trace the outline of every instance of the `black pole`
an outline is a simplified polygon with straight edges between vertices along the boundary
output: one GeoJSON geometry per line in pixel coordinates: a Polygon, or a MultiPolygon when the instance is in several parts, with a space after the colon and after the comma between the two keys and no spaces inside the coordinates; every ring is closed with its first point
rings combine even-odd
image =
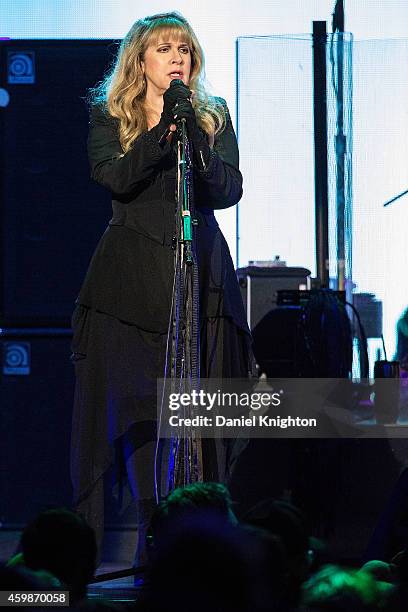
{"type": "Polygon", "coordinates": [[[338,274],[337,290],[345,291],[345,267],[346,255],[345,232],[345,175],[346,139],[344,132],[344,32],[344,9],[343,0],[337,0],[333,17],[333,37],[337,31],[336,49],[337,63],[337,87],[336,96],[337,118],[337,128],[335,140],[337,173],[336,171],[336,199],[337,221],[337,252],[338,274]]]}
{"type": "Polygon", "coordinates": [[[316,271],[318,283],[322,287],[329,288],[329,257],[328,234],[328,179],[327,156],[327,104],[326,81],[326,21],[313,21],[313,67],[314,89],[314,142],[315,164],[315,213],[316,235],[316,271]]]}

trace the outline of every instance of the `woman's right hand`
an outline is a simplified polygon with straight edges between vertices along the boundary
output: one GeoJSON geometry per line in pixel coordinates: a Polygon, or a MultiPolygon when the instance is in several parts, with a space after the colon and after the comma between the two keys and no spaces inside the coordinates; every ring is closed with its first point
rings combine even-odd
{"type": "Polygon", "coordinates": [[[166,120],[168,120],[169,124],[174,122],[174,108],[177,103],[182,100],[190,100],[192,93],[186,85],[180,80],[179,82],[171,86],[164,92],[163,97],[164,104],[163,105],[163,114],[166,120]]]}

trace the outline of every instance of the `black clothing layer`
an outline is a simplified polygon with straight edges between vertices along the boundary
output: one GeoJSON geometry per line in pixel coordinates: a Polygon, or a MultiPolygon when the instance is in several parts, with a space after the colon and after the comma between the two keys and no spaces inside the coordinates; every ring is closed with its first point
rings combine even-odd
{"type": "MultiPolygon", "coordinates": [[[[156,379],[163,377],[174,270],[174,254],[172,243],[175,232],[176,157],[172,146],[167,142],[161,149],[155,128],[141,135],[128,153],[123,154],[118,136],[118,122],[98,107],[92,109],[88,145],[92,177],[113,192],[113,216],[95,251],[78,298],[73,318],[73,356],[77,379],[73,417],[71,471],[74,488],[74,503],[96,530],[100,539],[103,529],[103,474],[116,462],[118,449],[124,448],[123,440],[132,437],[136,448],[155,435],[156,405],[156,379]]],[[[201,342],[201,377],[246,377],[253,369],[251,339],[229,250],[212,211],[238,203],[242,193],[242,177],[238,168],[238,147],[228,112],[226,128],[215,139],[209,163],[205,168],[194,167],[195,240],[199,271],[201,342]]],[[[225,480],[231,468],[238,446],[228,440],[222,449],[216,448],[217,461],[205,464],[207,478],[225,480]]],[[[145,467],[153,475],[153,465],[145,467]]]]}
{"type": "MultiPolygon", "coordinates": [[[[129,451],[124,452],[125,444],[135,450],[145,443],[156,439],[157,379],[163,375],[167,335],[144,331],[134,325],[123,322],[110,315],[80,305],[75,308],[73,319],[74,337],[72,346],[77,382],[75,390],[72,437],[71,466],[75,505],[96,532],[99,546],[102,539],[104,522],[103,501],[104,497],[103,476],[115,463],[115,480],[120,481],[125,475],[125,462],[129,451]]],[[[227,378],[246,377],[252,367],[250,336],[235,326],[231,318],[206,318],[202,323],[200,336],[201,374],[203,378],[227,378]]],[[[217,449],[213,440],[203,440],[204,470],[205,480],[228,482],[235,462],[246,441],[241,439],[236,442],[229,440],[217,440],[217,449]]],[[[150,475],[145,482],[154,481],[154,462],[144,468],[150,475]]],[[[141,492],[152,488],[145,484],[141,492]]]]}
{"type": "MultiPolygon", "coordinates": [[[[175,232],[176,159],[173,149],[167,142],[163,149],[157,144],[155,128],[141,135],[135,142],[132,150],[123,155],[117,133],[117,121],[94,107],[91,117],[88,145],[92,177],[113,192],[113,217],[95,252],[77,302],[109,314],[149,331],[167,333],[174,269],[172,242],[175,232]]],[[[238,167],[238,147],[228,112],[227,126],[215,140],[210,162],[205,171],[194,170],[194,200],[198,225],[196,229],[196,245],[200,276],[200,317],[230,316],[238,327],[249,332],[234,269],[227,245],[212,210],[232,206],[238,202],[242,194],[242,177],[238,167]]]]}

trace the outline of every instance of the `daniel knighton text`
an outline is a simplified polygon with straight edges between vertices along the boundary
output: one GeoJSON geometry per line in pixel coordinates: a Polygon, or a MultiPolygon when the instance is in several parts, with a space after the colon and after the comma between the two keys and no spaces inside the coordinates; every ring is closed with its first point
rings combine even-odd
{"type": "Polygon", "coordinates": [[[317,419],[313,418],[304,418],[287,416],[282,418],[278,415],[275,417],[254,414],[247,416],[233,417],[229,418],[222,415],[217,415],[213,417],[198,415],[194,417],[182,417],[176,414],[169,417],[169,425],[172,427],[231,427],[237,428],[254,427],[261,427],[285,429],[293,427],[300,427],[304,428],[317,427],[317,419]]]}
{"type": "Polygon", "coordinates": [[[180,427],[219,428],[223,427],[244,428],[274,428],[283,429],[301,427],[317,427],[317,419],[287,416],[283,417],[279,415],[267,416],[263,414],[270,407],[278,408],[281,404],[281,392],[250,392],[226,392],[219,390],[211,393],[201,389],[182,393],[170,393],[168,405],[171,412],[168,419],[169,427],[180,427]],[[232,408],[247,409],[246,415],[235,416],[218,414],[223,408],[232,408]],[[214,410],[217,414],[212,415],[206,414],[197,414],[197,409],[204,410],[209,413],[214,410]],[[187,417],[185,412],[186,408],[192,409],[187,417]]]}

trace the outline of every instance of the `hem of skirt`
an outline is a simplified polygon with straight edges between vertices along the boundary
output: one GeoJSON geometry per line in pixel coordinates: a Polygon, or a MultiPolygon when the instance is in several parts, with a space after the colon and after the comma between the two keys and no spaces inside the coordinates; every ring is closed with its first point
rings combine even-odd
{"type": "Polygon", "coordinates": [[[93,304],[90,300],[86,300],[78,298],[75,302],[75,307],[82,307],[113,318],[124,324],[134,326],[143,331],[150,333],[162,334],[167,333],[169,327],[159,326],[152,326],[144,324],[144,323],[120,313],[115,309],[93,304]]]}
{"type": "MultiPolygon", "coordinates": [[[[134,419],[129,423],[126,426],[122,431],[118,432],[112,440],[108,442],[108,446],[111,457],[106,462],[104,467],[97,470],[97,474],[90,484],[87,485],[86,488],[76,494],[75,491],[75,486],[73,486],[74,491],[73,496],[73,505],[75,508],[79,505],[89,500],[94,493],[100,479],[104,479],[109,470],[113,469],[117,463],[115,460],[115,446],[119,440],[129,433],[132,427],[141,423],[156,423],[158,419],[149,419],[144,418],[140,419],[134,419]]],[[[145,442],[151,441],[153,440],[145,440],[145,442]]],[[[154,441],[158,440],[156,436],[154,441]]],[[[72,484],[73,480],[71,476],[72,484]]]]}
{"type": "MultiPolygon", "coordinates": [[[[138,320],[127,316],[122,313],[118,313],[116,309],[93,304],[91,300],[84,299],[79,296],[75,302],[75,306],[81,306],[102,314],[112,317],[123,323],[131,325],[149,333],[153,333],[164,334],[168,332],[168,326],[151,326],[144,324],[138,320]]],[[[237,328],[241,330],[249,336],[252,337],[251,332],[246,322],[239,321],[238,319],[231,314],[225,313],[207,314],[200,316],[200,325],[202,326],[205,321],[212,319],[229,319],[235,324],[237,328]]]]}

